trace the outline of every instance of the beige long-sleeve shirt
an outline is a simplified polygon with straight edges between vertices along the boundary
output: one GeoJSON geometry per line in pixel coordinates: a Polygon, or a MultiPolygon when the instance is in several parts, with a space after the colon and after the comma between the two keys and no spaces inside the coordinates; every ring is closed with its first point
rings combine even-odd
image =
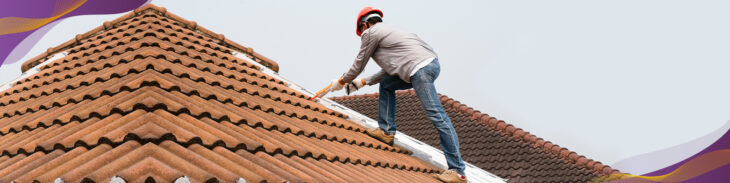
{"type": "Polygon", "coordinates": [[[360,50],[351,68],[341,77],[343,83],[349,83],[359,75],[363,70],[371,57],[382,69],[382,70],[366,79],[368,85],[378,84],[382,78],[387,75],[392,75],[397,76],[406,82],[410,83],[410,74],[417,65],[424,61],[431,61],[427,58],[437,58],[436,54],[431,47],[416,35],[390,26],[384,23],[377,23],[362,33],[360,50]]]}

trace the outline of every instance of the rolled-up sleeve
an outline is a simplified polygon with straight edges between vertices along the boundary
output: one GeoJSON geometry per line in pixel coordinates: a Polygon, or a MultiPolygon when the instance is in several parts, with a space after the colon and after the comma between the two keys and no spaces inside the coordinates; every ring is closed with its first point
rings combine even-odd
{"type": "Polygon", "coordinates": [[[361,45],[360,50],[353,64],[349,70],[341,77],[343,83],[348,83],[355,79],[364,69],[368,62],[371,57],[378,46],[378,40],[370,31],[366,30],[362,35],[361,40],[361,45]]]}

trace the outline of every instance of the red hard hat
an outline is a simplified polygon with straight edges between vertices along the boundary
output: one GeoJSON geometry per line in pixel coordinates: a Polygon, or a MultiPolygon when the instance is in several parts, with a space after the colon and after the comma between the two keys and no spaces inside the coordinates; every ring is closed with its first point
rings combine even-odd
{"type": "Polygon", "coordinates": [[[356,20],[356,32],[357,36],[361,36],[362,32],[359,29],[360,20],[362,17],[374,12],[374,13],[378,13],[382,18],[383,16],[383,12],[380,10],[369,6],[364,8],[360,11],[356,20]]]}

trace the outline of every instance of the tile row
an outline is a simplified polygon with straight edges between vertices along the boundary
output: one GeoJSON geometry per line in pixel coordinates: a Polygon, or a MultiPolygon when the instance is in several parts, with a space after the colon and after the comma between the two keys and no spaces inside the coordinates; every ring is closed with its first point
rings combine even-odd
{"type": "Polygon", "coordinates": [[[131,30],[129,35],[111,38],[118,40],[111,42],[105,43],[104,52],[97,50],[92,50],[88,53],[76,53],[68,55],[60,59],[52,61],[48,64],[43,66],[41,71],[33,77],[29,77],[24,80],[16,82],[14,87],[0,94],[5,97],[11,93],[18,93],[13,88],[26,88],[30,85],[36,85],[42,82],[25,83],[42,77],[64,72],[65,71],[117,55],[122,54],[126,51],[134,51],[134,48],[138,48],[142,43],[135,46],[137,47],[125,46],[125,45],[147,37],[155,37],[159,40],[154,43],[146,43],[149,44],[157,44],[158,48],[160,43],[166,45],[165,49],[173,45],[178,46],[179,52],[184,53],[188,57],[235,71],[246,74],[266,80],[273,81],[280,84],[286,84],[282,82],[268,77],[258,70],[256,66],[250,65],[243,61],[229,60],[228,57],[233,57],[232,55],[220,54],[212,54],[215,56],[208,56],[205,54],[195,54],[199,52],[190,46],[186,46],[184,38],[180,39],[174,36],[170,36],[160,32],[161,29],[156,25],[147,25],[138,29],[131,30]],[[74,67],[69,67],[53,69],[53,66],[60,64],[69,65],[74,67]],[[151,27],[158,27],[157,31],[153,31],[151,27]],[[124,46],[119,48],[116,47],[124,46]]]}
{"type": "Polygon", "coordinates": [[[185,175],[192,182],[234,182],[241,178],[249,182],[385,182],[392,180],[409,180],[419,182],[436,182],[427,173],[403,169],[337,162],[309,157],[288,156],[280,154],[271,154],[261,151],[253,153],[242,149],[231,151],[223,147],[207,148],[197,144],[183,146],[172,141],[163,141],[159,143],[140,143],[136,141],[129,141],[122,144],[112,146],[104,144],[92,148],[78,147],[68,151],[56,150],[46,153],[42,152],[29,155],[20,155],[12,157],[0,156],[0,182],[30,182],[34,181],[45,182],[52,182],[59,177],[66,182],[81,182],[86,181],[107,182],[114,176],[118,176],[128,182],[141,182],[151,178],[159,182],[171,182],[185,175]]]}
{"type": "Polygon", "coordinates": [[[320,113],[345,117],[340,113],[329,110],[317,103],[306,100],[306,96],[296,92],[283,85],[269,82],[255,78],[249,78],[239,72],[231,72],[221,67],[211,64],[196,62],[169,52],[158,47],[141,47],[132,52],[126,52],[120,55],[115,55],[100,62],[90,63],[72,70],[64,76],[59,75],[59,78],[54,78],[51,83],[44,81],[44,85],[37,86],[33,88],[24,88],[23,94],[17,94],[0,98],[0,108],[42,96],[64,91],[85,84],[93,83],[111,77],[115,74],[121,75],[133,68],[137,71],[151,67],[162,71],[168,69],[176,75],[188,77],[195,80],[202,80],[210,84],[254,95],[259,95],[278,102],[290,105],[303,107],[320,113]],[[157,59],[150,60],[149,56],[157,59]],[[173,62],[168,65],[164,62],[173,62]],[[86,77],[76,77],[82,75],[86,77]],[[95,77],[101,75],[101,78],[95,77]]]}
{"type": "Polygon", "coordinates": [[[24,72],[46,60],[52,55],[56,53],[79,45],[84,42],[98,38],[104,34],[109,35],[115,31],[119,32],[119,28],[144,18],[151,17],[161,21],[166,22],[173,26],[166,26],[178,32],[183,32],[188,35],[193,36],[199,39],[206,39],[203,41],[199,41],[199,43],[205,43],[204,46],[229,53],[230,49],[245,53],[251,58],[260,64],[270,68],[277,73],[279,69],[278,63],[256,52],[250,47],[246,47],[227,39],[221,34],[217,34],[203,27],[199,26],[193,21],[187,20],[172,13],[166,12],[166,9],[149,4],[139,11],[128,13],[114,20],[105,22],[101,25],[83,34],[78,34],[72,39],[55,47],[51,47],[45,52],[29,60],[22,64],[21,71],[24,72]],[[229,49],[223,49],[218,46],[223,46],[229,49]]]}
{"type": "MultiPolygon", "coordinates": [[[[547,147],[543,139],[542,144],[535,143],[540,139],[520,129],[470,108],[441,94],[442,105],[452,121],[460,140],[460,149],[464,160],[504,178],[508,178],[512,182],[554,181],[559,182],[583,182],[610,173],[618,172],[595,161],[589,161],[584,156],[580,156],[576,153],[554,145],[547,147]],[[582,162],[577,162],[579,158],[582,162]]],[[[397,92],[397,105],[396,122],[398,126],[398,130],[437,148],[441,148],[438,136],[435,129],[425,116],[420,103],[413,90],[397,92]]],[[[372,118],[377,116],[377,93],[357,96],[333,97],[335,101],[372,118]]]]}
{"type": "MultiPolygon", "coordinates": [[[[0,134],[16,133],[66,123],[131,111],[140,108],[154,109],[159,108],[178,113],[184,112],[196,116],[205,116],[215,119],[247,124],[251,126],[261,126],[268,129],[277,129],[339,140],[354,143],[354,139],[371,139],[364,136],[362,127],[344,119],[313,113],[307,113],[296,107],[282,108],[271,106],[257,97],[235,97],[236,93],[207,93],[216,88],[207,91],[199,87],[195,89],[196,82],[151,70],[146,70],[138,74],[134,73],[124,77],[111,79],[96,85],[84,86],[59,95],[53,98],[36,100],[35,102],[50,100],[54,100],[55,107],[38,112],[15,116],[8,118],[0,118],[0,134]],[[345,131],[357,132],[357,137],[346,136],[345,131]],[[141,94],[153,95],[153,98],[140,98],[141,94]],[[326,129],[333,129],[332,133],[325,133],[326,129]],[[91,108],[85,108],[85,106],[96,106],[91,108]],[[97,93],[89,94],[90,90],[97,93]],[[57,101],[67,101],[66,103],[57,101]]],[[[387,148],[384,144],[376,142],[375,146],[387,148]]]]}

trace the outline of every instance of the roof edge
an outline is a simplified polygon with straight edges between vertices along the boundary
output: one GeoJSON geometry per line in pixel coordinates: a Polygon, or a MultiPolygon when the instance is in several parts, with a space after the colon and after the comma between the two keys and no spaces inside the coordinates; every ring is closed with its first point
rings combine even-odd
{"type": "Polygon", "coordinates": [[[262,65],[267,67],[275,72],[279,72],[279,67],[278,63],[260,54],[253,51],[253,48],[244,46],[225,38],[224,34],[217,34],[205,28],[200,26],[194,21],[190,21],[167,11],[166,8],[157,6],[149,3],[111,21],[106,21],[101,25],[83,34],[77,34],[74,38],[55,47],[50,47],[43,53],[24,62],[21,66],[21,72],[25,72],[30,69],[48,60],[47,58],[59,52],[81,43],[81,40],[86,39],[101,32],[114,28],[116,24],[134,17],[146,11],[154,11],[158,14],[177,21],[183,24],[188,28],[219,41],[218,44],[225,46],[225,47],[249,54],[254,58],[254,60],[262,65]]]}
{"type": "MultiPolygon", "coordinates": [[[[620,174],[620,171],[602,163],[578,154],[577,153],[566,148],[540,138],[520,128],[517,128],[513,125],[500,120],[472,108],[454,99],[439,93],[439,97],[443,105],[450,106],[459,112],[468,115],[473,120],[477,120],[490,128],[495,129],[505,134],[514,138],[525,142],[532,143],[533,147],[537,147],[544,151],[559,157],[566,161],[593,171],[601,175],[620,174]]],[[[345,100],[356,99],[377,98],[379,93],[370,93],[372,94],[368,94],[334,97],[330,97],[331,100],[345,100]]],[[[404,90],[396,91],[397,94],[411,94],[415,95],[415,91],[411,89],[412,90],[404,90]]]]}

